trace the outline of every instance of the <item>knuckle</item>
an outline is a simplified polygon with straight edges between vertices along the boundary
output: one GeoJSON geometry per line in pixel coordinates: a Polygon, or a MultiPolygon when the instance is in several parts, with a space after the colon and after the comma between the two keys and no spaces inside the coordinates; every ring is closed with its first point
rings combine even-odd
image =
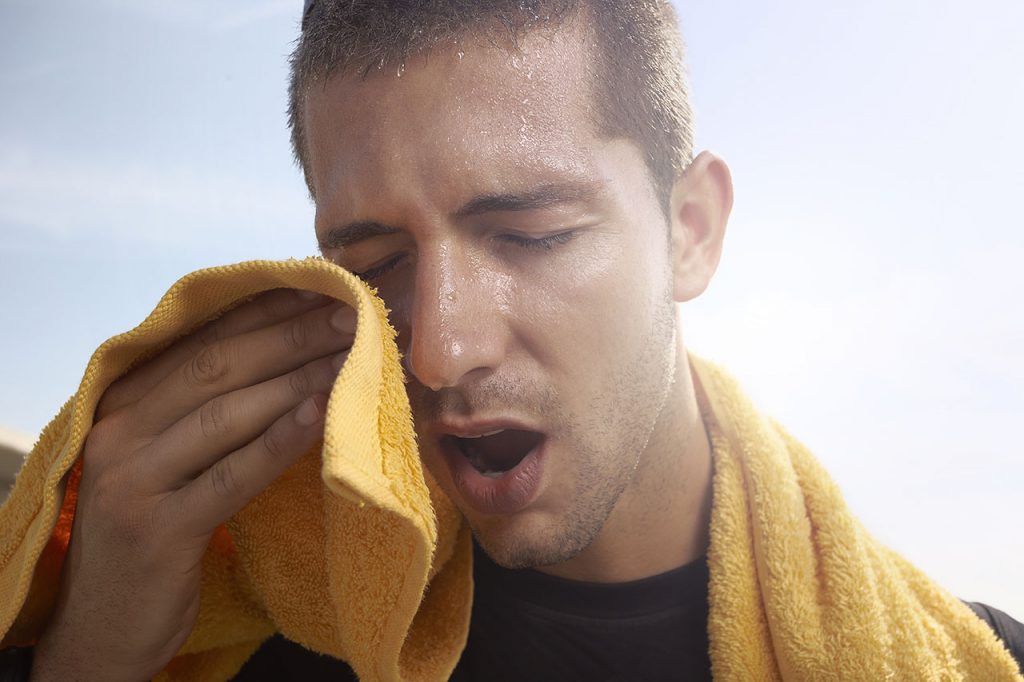
{"type": "Polygon", "coordinates": [[[110,450],[111,443],[116,439],[116,433],[111,433],[116,430],[111,425],[114,416],[110,415],[93,425],[84,443],[83,457],[88,461],[101,458],[103,453],[110,450]]]}
{"type": "Polygon", "coordinates": [[[83,458],[92,468],[103,467],[117,452],[126,446],[126,423],[128,415],[123,409],[109,414],[93,425],[86,438],[83,450],[83,458]]]}
{"type": "Polygon", "coordinates": [[[185,348],[194,356],[199,354],[206,349],[214,345],[220,341],[222,337],[222,333],[219,325],[216,321],[207,324],[201,327],[184,340],[185,348]]]}
{"type": "Polygon", "coordinates": [[[104,392],[96,408],[96,416],[101,419],[110,414],[128,402],[127,392],[124,385],[120,380],[110,385],[104,392]]]}
{"type": "Polygon", "coordinates": [[[263,433],[262,440],[263,449],[271,457],[277,459],[284,459],[287,455],[287,448],[285,440],[277,429],[272,428],[263,433]]]}
{"type": "Polygon", "coordinates": [[[301,350],[307,345],[310,335],[309,323],[304,316],[300,316],[291,320],[284,328],[284,343],[287,349],[293,351],[297,351],[301,350]]]}
{"type": "Polygon", "coordinates": [[[185,363],[183,377],[187,385],[198,388],[206,387],[215,384],[224,378],[228,373],[230,366],[228,355],[222,344],[213,344],[203,348],[192,357],[190,361],[185,363]]]}
{"type": "Polygon", "coordinates": [[[215,493],[219,496],[230,498],[236,497],[242,494],[244,489],[232,460],[228,458],[225,458],[220,460],[210,468],[210,481],[215,493]]]}
{"type": "Polygon", "coordinates": [[[227,430],[229,422],[228,407],[225,400],[221,397],[217,397],[207,402],[201,406],[198,412],[198,419],[201,435],[206,438],[212,437],[222,433],[227,430]]]}
{"type": "MultiPolygon", "coordinates": [[[[89,483],[88,497],[101,513],[102,517],[108,520],[114,527],[122,526],[124,490],[122,479],[116,472],[108,469],[100,472],[93,471],[88,478],[89,483]]],[[[85,479],[83,475],[83,482],[80,486],[80,496],[85,479]]]]}
{"type": "Polygon", "coordinates": [[[288,376],[288,384],[291,391],[295,396],[301,397],[306,395],[311,391],[312,381],[308,369],[305,368],[291,372],[288,376]]]}
{"type": "Polygon", "coordinates": [[[222,337],[220,324],[211,323],[204,326],[198,330],[195,336],[195,341],[197,350],[211,346],[220,341],[222,337]]]}
{"type": "Polygon", "coordinates": [[[280,289],[268,291],[257,297],[254,301],[258,314],[262,319],[271,320],[278,318],[284,312],[280,293],[285,290],[280,289]]]}

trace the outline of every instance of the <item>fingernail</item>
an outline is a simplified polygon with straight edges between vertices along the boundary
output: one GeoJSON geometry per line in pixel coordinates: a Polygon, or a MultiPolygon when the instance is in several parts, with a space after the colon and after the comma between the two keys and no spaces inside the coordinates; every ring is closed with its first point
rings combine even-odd
{"type": "Polygon", "coordinates": [[[332,366],[335,371],[340,371],[344,364],[348,356],[348,352],[343,352],[335,356],[332,360],[332,366]]]}
{"type": "Polygon", "coordinates": [[[321,294],[313,291],[305,290],[296,290],[296,293],[299,298],[306,301],[312,301],[317,299],[321,297],[321,294]]]}
{"type": "Polygon", "coordinates": [[[350,334],[354,333],[356,328],[356,314],[354,310],[347,306],[343,306],[333,313],[330,319],[330,323],[333,328],[340,332],[350,334]]]}
{"type": "Polygon", "coordinates": [[[295,419],[297,423],[303,426],[310,426],[316,423],[321,415],[314,396],[306,398],[295,413],[295,419]]]}

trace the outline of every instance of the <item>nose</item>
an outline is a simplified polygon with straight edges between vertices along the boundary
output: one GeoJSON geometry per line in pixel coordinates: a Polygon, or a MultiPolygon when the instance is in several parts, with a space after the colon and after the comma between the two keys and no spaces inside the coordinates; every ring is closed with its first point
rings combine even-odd
{"type": "Polygon", "coordinates": [[[413,299],[409,315],[409,346],[406,350],[406,367],[420,384],[435,391],[456,386],[487,375],[499,366],[504,356],[507,336],[506,324],[500,303],[500,294],[487,284],[488,278],[480,266],[454,249],[441,247],[433,254],[420,253],[416,270],[413,299]]]}

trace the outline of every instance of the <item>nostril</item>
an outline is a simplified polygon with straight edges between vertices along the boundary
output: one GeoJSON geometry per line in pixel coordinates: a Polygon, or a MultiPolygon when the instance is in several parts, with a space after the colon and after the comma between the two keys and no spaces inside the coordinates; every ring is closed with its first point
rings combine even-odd
{"type": "Polygon", "coordinates": [[[412,349],[410,348],[405,352],[401,353],[401,362],[404,372],[404,380],[407,385],[414,381],[426,388],[432,391],[438,391],[445,387],[443,383],[439,381],[433,382],[428,381],[426,377],[422,377],[417,373],[413,363],[413,356],[412,349]]]}

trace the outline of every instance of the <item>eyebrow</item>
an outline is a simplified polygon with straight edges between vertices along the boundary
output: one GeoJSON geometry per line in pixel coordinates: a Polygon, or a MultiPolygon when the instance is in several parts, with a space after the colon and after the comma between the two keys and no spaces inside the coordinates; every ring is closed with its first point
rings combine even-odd
{"type": "Polygon", "coordinates": [[[320,249],[339,249],[376,236],[398,233],[400,228],[387,225],[374,221],[355,221],[339,227],[331,228],[323,239],[319,240],[320,249]]]}
{"type": "Polygon", "coordinates": [[[600,193],[600,183],[570,182],[545,184],[524,192],[499,194],[484,194],[472,199],[457,211],[454,216],[461,218],[495,212],[506,212],[540,210],[551,208],[564,204],[583,202],[592,199],[600,193]]]}
{"type": "MultiPolygon", "coordinates": [[[[473,198],[454,213],[455,218],[463,218],[498,212],[519,212],[548,209],[561,205],[589,201],[601,193],[601,183],[570,182],[545,184],[523,192],[483,194],[473,198]]],[[[354,221],[341,226],[331,228],[319,243],[321,249],[339,249],[373,237],[397,233],[401,228],[373,221],[354,221]]]]}

